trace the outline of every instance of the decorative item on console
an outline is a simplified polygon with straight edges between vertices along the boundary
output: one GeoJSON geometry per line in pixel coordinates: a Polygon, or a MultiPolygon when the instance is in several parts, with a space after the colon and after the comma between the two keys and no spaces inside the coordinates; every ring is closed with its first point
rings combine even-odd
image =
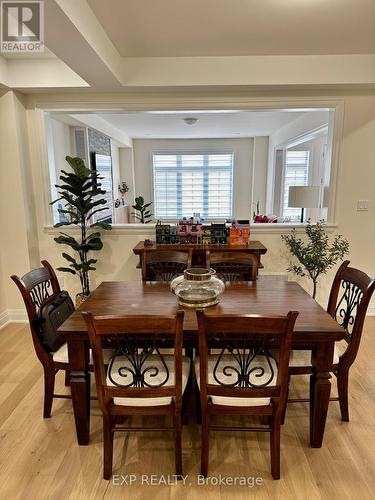
{"type": "Polygon", "coordinates": [[[163,223],[159,220],[156,225],[156,243],[161,245],[178,244],[201,244],[206,245],[210,244],[227,245],[248,245],[250,232],[250,220],[227,220],[226,223],[219,223],[203,224],[199,214],[194,214],[194,217],[188,218],[185,217],[176,224],[169,224],[163,223]]]}
{"type": "Polygon", "coordinates": [[[269,216],[262,214],[260,214],[260,204],[259,199],[256,204],[256,210],[253,210],[253,222],[256,223],[274,223],[278,222],[278,217],[275,215],[269,215],[269,216]]]}

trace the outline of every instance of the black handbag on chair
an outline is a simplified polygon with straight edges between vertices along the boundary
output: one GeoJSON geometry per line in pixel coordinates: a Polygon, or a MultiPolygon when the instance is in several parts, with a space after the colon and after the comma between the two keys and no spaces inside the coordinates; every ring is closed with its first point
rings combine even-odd
{"type": "Polygon", "coordinates": [[[61,291],[58,295],[53,297],[41,306],[37,320],[42,342],[50,352],[56,352],[65,342],[64,337],[60,336],[57,331],[58,329],[63,323],[75,310],[74,305],[67,291],[61,291]]]}

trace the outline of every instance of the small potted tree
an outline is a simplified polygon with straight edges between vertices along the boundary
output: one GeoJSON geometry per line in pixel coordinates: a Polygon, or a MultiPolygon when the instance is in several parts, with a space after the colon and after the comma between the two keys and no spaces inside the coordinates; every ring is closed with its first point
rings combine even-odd
{"type": "Polygon", "coordinates": [[[315,224],[311,224],[308,220],[306,227],[306,234],[309,239],[305,242],[296,236],[295,227],[290,235],[282,235],[281,237],[292,254],[298,260],[299,264],[294,264],[286,270],[293,272],[300,277],[307,276],[313,281],[313,290],[312,297],[315,298],[317,289],[318,278],[323,274],[325,274],[339,261],[349,252],[349,242],[341,235],[336,235],[331,245],[329,243],[329,238],[326,232],[324,221],[320,221],[315,224]]]}
{"type": "Polygon", "coordinates": [[[50,204],[63,200],[66,206],[57,210],[65,220],[57,223],[54,227],[75,226],[79,228],[80,235],[77,239],[67,233],[61,232],[60,236],[53,238],[57,243],[66,245],[74,251],[73,256],[63,251],[62,255],[70,266],[56,268],[60,271],[79,276],[82,292],[77,295],[76,301],[77,305],[87,298],[90,292],[89,272],[97,270],[94,266],[98,259],[89,258],[90,252],[102,250],[103,245],[100,232],[96,229],[111,230],[111,224],[95,221],[94,215],[108,208],[102,206],[108,202],[100,196],[106,192],[101,187],[99,174],[85,166],[84,161],[80,158],[67,156],[66,160],[73,172],[62,171],[60,178],[63,184],[57,185],[59,197],[50,204]]]}

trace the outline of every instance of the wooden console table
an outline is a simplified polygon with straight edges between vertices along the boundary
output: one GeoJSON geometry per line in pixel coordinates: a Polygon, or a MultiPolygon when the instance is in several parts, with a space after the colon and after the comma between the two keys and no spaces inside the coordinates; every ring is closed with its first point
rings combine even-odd
{"type": "Polygon", "coordinates": [[[253,254],[257,257],[258,263],[258,269],[263,267],[261,260],[261,256],[267,252],[267,248],[259,241],[250,241],[248,245],[211,244],[171,244],[165,245],[152,242],[152,245],[145,246],[144,241],[140,241],[133,249],[134,254],[139,256],[139,262],[137,267],[142,269],[142,265],[146,252],[165,251],[186,251],[193,250],[192,261],[193,266],[205,266],[205,259],[206,251],[209,249],[210,253],[227,251],[230,252],[244,252],[253,254]]]}

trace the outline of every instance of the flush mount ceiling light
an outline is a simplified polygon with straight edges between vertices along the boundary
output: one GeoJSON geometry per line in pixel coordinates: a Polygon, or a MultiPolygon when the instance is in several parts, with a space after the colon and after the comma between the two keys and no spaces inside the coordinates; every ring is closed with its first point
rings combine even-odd
{"type": "Polygon", "coordinates": [[[196,124],[196,123],[198,120],[198,118],[194,117],[187,117],[182,120],[188,125],[192,125],[196,124]]]}

